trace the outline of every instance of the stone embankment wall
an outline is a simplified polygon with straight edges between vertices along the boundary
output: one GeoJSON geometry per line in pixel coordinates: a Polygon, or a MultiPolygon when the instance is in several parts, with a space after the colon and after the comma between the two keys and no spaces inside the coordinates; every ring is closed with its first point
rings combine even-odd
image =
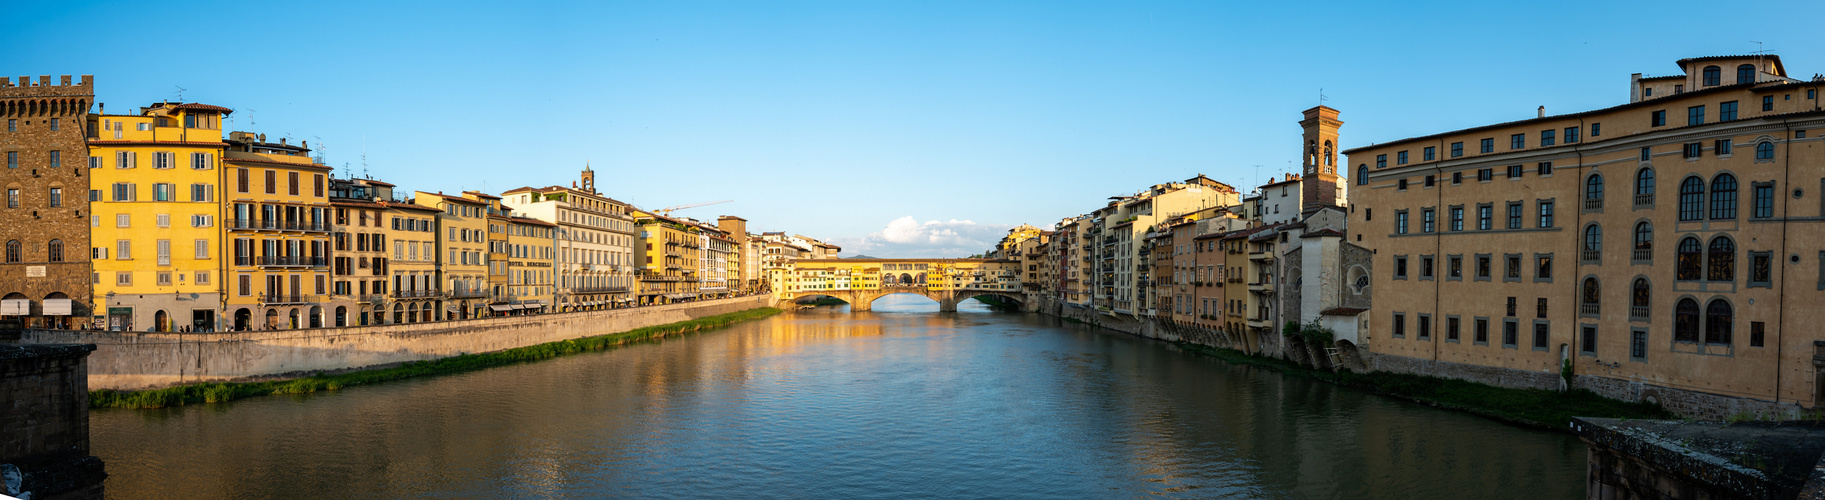
{"type": "Polygon", "coordinates": [[[257,377],[295,375],[436,359],[470,353],[481,353],[623,331],[774,305],[773,297],[763,295],[659,306],[452,321],[335,328],[217,333],[149,333],[48,330],[27,330],[19,340],[26,344],[78,343],[97,345],[97,350],[88,358],[88,389],[132,390],[257,377]]]}
{"type": "Polygon", "coordinates": [[[19,498],[48,499],[101,499],[105,474],[102,462],[90,454],[88,427],[88,387],[84,376],[85,358],[96,347],[87,345],[0,345],[0,495],[19,498]]]}

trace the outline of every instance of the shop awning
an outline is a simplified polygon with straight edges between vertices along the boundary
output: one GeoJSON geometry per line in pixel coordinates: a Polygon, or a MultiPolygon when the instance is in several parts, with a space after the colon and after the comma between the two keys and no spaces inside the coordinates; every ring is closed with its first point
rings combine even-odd
{"type": "Polygon", "coordinates": [[[30,299],[6,299],[0,301],[0,316],[26,316],[30,315],[30,299]]]}
{"type": "Polygon", "coordinates": [[[57,298],[53,299],[45,299],[43,307],[45,316],[70,316],[72,313],[72,300],[65,298],[57,298]]]}
{"type": "Polygon", "coordinates": [[[516,308],[511,305],[489,305],[490,310],[497,312],[508,311],[514,310],[516,308]]]}

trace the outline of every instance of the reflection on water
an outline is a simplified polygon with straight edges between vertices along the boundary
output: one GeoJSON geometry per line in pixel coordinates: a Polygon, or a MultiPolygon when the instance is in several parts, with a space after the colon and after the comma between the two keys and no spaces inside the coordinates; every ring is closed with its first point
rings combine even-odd
{"type": "Polygon", "coordinates": [[[822,307],[696,335],[530,364],[334,392],[154,411],[96,410],[91,419],[94,452],[108,463],[108,493],[114,498],[459,497],[901,498],[906,496],[1066,498],[1159,496],[1173,498],[1573,498],[1583,495],[1583,446],[1571,436],[1527,430],[1191,355],[1165,344],[1019,314],[993,313],[970,301],[957,313],[940,313],[929,299],[907,295],[882,298],[869,313],[822,307]]]}

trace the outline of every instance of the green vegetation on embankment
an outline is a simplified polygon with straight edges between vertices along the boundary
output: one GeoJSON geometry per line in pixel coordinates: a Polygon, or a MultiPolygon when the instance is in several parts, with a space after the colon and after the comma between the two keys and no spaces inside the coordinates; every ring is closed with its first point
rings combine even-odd
{"type": "Polygon", "coordinates": [[[604,349],[628,343],[699,331],[780,314],[780,309],[764,307],[755,309],[636,329],[630,331],[534,345],[487,353],[465,354],[436,360],[406,363],[395,367],[312,376],[289,380],[207,383],[140,391],[95,390],[90,392],[90,408],[157,408],[190,404],[225,402],[254,396],[307,393],[423,376],[450,374],[552,358],[560,356],[604,349]]]}
{"type": "Polygon", "coordinates": [[[1573,416],[1586,417],[1643,419],[1675,419],[1679,417],[1653,404],[1627,402],[1606,398],[1588,390],[1578,389],[1565,392],[1497,387],[1474,382],[1427,376],[1382,372],[1358,373],[1347,371],[1332,372],[1305,367],[1286,360],[1246,354],[1238,351],[1181,342],[1180,346],[1185,350],[1219,358],[1233,364],[1256,366],[1292,375],[1302,376],[1442,408],[1462,411],[1516,424],[1570,433],[1567,423],[1573,416]]]}

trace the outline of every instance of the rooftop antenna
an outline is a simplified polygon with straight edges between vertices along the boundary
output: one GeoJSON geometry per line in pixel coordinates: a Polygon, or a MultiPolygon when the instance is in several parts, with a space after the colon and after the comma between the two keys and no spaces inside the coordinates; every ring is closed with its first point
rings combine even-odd
{"type": "Polygon", "coordinates": [[[1753,75],[1754,83],[1759,83],[1760,78],[1760,74],[1764,69],[1763,55],[1767,52],[1764,48],[1764,43],[1760,41],[1749,41],[1752,43],[1756,43],[1758,47],[1755,53],[1757,57],[1756,74],[1753,75]]]}
{"type": "Polygon", "coordinates": [[[1318,94],[1318,101],[1320,106],[1323,106],[1325,102],[1328,98],[1324,93],[1321,87],[1318,94]]]}
{"type": "Polygon", "coordinates": [[[186,89],[180,86],[174,85],[175,88],[177,88],[177,102],[183,103],[182,93],[188,89],[186,89]]]}
{"type": "Polygon", "coordinates": [[[362,140],[362,151],[361,158],[363,169],[363,177],[371,180],[372,178],[368,171],[367,154],[365,142],[365,133],[362,140]]]}
{"type": "Polygon", "coordinates": [[[254,119],[253,113],[257,112],[257,110],[251,108],[247,108],[246,111],[248,112],[247,116],[249,117],[250,123],[250,129],[251,129],[257,126],[257,122],[254,119]]]}

